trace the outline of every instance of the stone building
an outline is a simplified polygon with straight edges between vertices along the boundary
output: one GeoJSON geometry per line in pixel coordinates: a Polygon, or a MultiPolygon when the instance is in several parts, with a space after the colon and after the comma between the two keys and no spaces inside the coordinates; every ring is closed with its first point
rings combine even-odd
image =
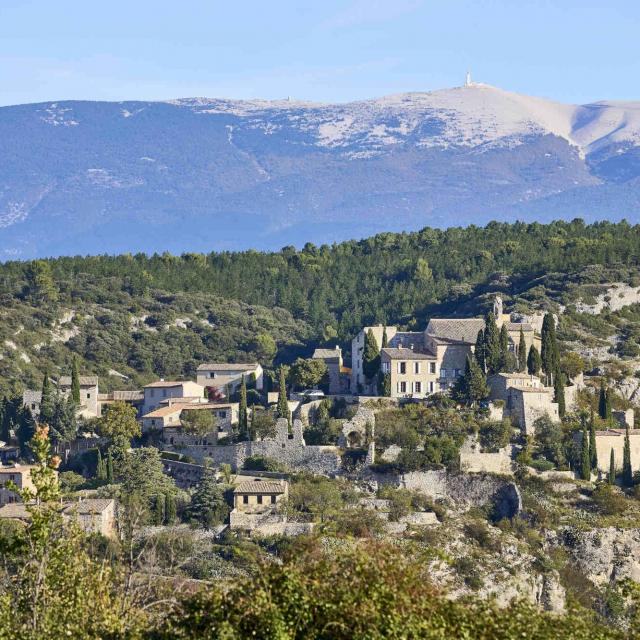
{"type": "Polygon", "coordinates": [[[141,390],[116,390],[108,393],[102,393],[98,395],[99,411],[101,416],[107,407],[117,402],[123,402],[135,408],[139,415],[144,401],[144,392],[141,390]]]}
{"type": "Polygon", "coordinates": [[[12,465],[4,467],[0,467],[0,505],[15,503],[21,501],[20,496],[15,492],[5,486],[10,482],[14,483],[19,489],[28,489],[35,492],[35,487],[32,480],[31,475],[32,470],[36,468],[36,465],[29,465],[14,463],[12,465]]]}
{"type": "Polygon", "coordinates": [[[502,402],[502,418],[510,417],[515,426],[520,427],[525,434],[530,435],[534,433],[534,424],[537,419],[546,416],[556,422],[560,420],[558,409],[558,404],[554,402],[554,388],[545,387],[538,377],[522,373],[501,373],[488,377],[487,381],[490,389],[490,400],[502,402]]]}
{"type": "Polygon", "coordinates": [[[180,398],[180,399],[195,398],[205,400],[205,390],[203,386],[197,383],[190,381],[167,381],[162,380],[146,385],[143,389],[144,398],[141,410],[143,416],[155,410],[166,400],[180,398]]]}
{"type": "Polygon", "coordinates": [[[264,380],[263,369],[259,363],[208,363],[199,365],[196,372],[197,378],[197,383],[204,387],[213,387],[224,393],[228,392],[232,395],[240,386],[243,374],[248,385],[251,381],[255,381],[255,388],[259,390],[263,390],[264,380]]]}
{"type": "Polygon", "coordinates": [[[334,349],[329,349],[319,348],[315,349],[312,358],[323,360],[327,367],[329,382],[329,386],[328,390],[329,394],[337,394],[348,393],[350,389],[350,378],[345,369],[342,356],[342,350],[337,344],[334,349]]]}
{"type": "MultiPolygon", "coordinates": [[[[453,386],[458,377],[464,372],[467,356],[474,353],[478,332],[486,327],[484,318],[461,318],[435,319],[430,320],[424,332],[403,332],[392,326],[381,325],[363,328],[352,341],[352,367],[351,388],[353,393],[369,394],[375,392],[375,383],[368,382],[364,376],[363,359],[366,334],[371,331],[379,347],[382,347],[383,335],[387,337],[387,346],[381,353],[381,361],[386,363],[387,373],[395,373],[391,391],[392,397],[414,396],[423,397],[431,393],[445,391],[453,386]],[[415,361],[424,361],[425,369],[420,364],[416,365],[415,361]],[[416,355],[407,357],[409,351],[416,355]],[[409,365],[409,359],[414,363],[409,365]]],[[[512,322],[509,315],[503,313],[501,297],[497,296],[494,303],[494,313],[498,327],[506,324],[509,337],[509,349],[517,356],[521,329],[524,335],[527,351],[533,343],[539,348],[540,339],[532,325],[524,322],[512,322]]]]}
{"type": "MultiPolygon", "coordinates": [[[[617,471],[621,471],[623,464],[623,454],[626,429],[615,428],[601,431],[596,431],[596,447],[598,462],[598,470],[604,474],[609,473],[611,451],[613,450],[614,454],[614,463],[617,471]]],[[[631,457],[631,466],[633,471],[640,469],[640,429],[630,429],[629,434],[631,457]]],[[[575,437],[577,442],[581,444],[582,436],[582,432],[576,432],[575,437]]]]}
{"type": "MultiPolygon", "coordinates": [[[[84,417],[100,417],[100,410],[98,398],[99,394],[99,380],[97,376],[79,376],[80,396],[80,414],[84,417]]],[[[71,395],[72,389],[72,378],[69,376],[61,376],[58,382],[59,391],[66,396],[71,395]]]]}

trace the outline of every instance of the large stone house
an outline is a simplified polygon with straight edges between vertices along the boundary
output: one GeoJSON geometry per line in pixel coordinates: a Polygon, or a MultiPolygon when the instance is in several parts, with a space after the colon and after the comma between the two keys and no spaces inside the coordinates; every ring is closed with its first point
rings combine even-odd
{"type": "MultiPolygon", "coordinates": [[[[386,332],[388,345],[381,352],[381,364],[383,372],[392,374],[391,397],[423,397],[432,393],[449,389],[464,371],[467,356],[474,352],[478,332],[485,328],[485,320],[481,318],[451,318],[447,319],[431,319],[423,332],[401,332],[394,326],[382,326],[364,327],[352,341],[352,392],[365,394],[374,392],[376,386],[365,379],[363,368],[363,358],[366,334],[371,330],[380,348],[386,332]]],[[[494,305],[494,313],[498,327],[506,323],[509,336],[509,348],[517,355],[522,330],[528,351],[531,344],[539,345],[539,339],[530,323],[511,322],[510,316],[502,312],[502,300],[497,296],[494,305]]]]}
{"type": "Polygon", "coordinates": [[[255,381],[255,388],[259,390],[263,389],[264,382],[263,369],[259,363],[208,363],[199,365],[196,372],[197,378],[197,383],[204,387],[212,387],[217,389],[222,392],[228,392],[232,394],[239,388],[243,375],[248,383],[252,377],[255,381]]]}
{"type": "Polygon", "coordinates": [[[143,388],[144,398],[141,410],[143,416],[150,413],[162,405],[163,401],[171,399],[176,399],[195,398],[204,400],[205,390],[203,386],[195,382],[189,381],[167,381],[161,380],[147,385],[143,388]]]}
{"type": "Polygon", "coordinates": [[[285,480],[277,479],[259,479],[239,483],[234,490],[234,508],[230,514],[230,528],[235,529],[243,529],[251,531],[257,527],[269,524],[277,524],[284,521],[284,517],[279,515],[277,510],[280,502],[286,501],[288,494],[288,484],[285,480]]]}
{"type": "MultiPolygon", "coordinates": [[[[596,447],[598,463],[598,470],[605,475],[609,472],[611,452],[612,450],[614,454],[614,464],[616,471],[621,471],[623,466],[624,445],[626,429],[613,428],[601,431],[596,431],[596,447]]],[[[640,468],[640,429],[630,429],[629,432],[631,466],[634,471],[640,468]]],[[[577,442],[581,444],[582,432],[578,432],[574,436],[577,442]]]]}
{"type": "Polygon", "coordinates": [[[17,493],[6,486],[10,481],[19,489],[28,489],[35,492],[35,486],[32,481],[31,474],[32,470],[37,467],[34,465],[26,465],[15,463],[9,466],[0,467],[0,506],[20,502],[20,497],[17,493]]]}

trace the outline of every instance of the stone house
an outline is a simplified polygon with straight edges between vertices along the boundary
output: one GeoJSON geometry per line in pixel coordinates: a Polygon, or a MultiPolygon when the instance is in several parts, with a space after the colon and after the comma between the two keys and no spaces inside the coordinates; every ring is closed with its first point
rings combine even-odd
{"type": "Polygon", "coordinates": [[[39,417],[42,394],[42,392],[37,390],[25,390],[23,393],[23,399],[22,397],[23,406],[27,408],[35,418],[39,417]]]}
{"type": "MultiPolygon", "coordinates": [[[[430,320],[424,332],[401,332],[394,326],[386,326],[381,325],[363,328],[352,341],[352,364],[351,387],[353,393],[373,393],[375,384],[369,384],[365,378],[363,368],[363,357],[366,334],[371,330],[380,348],[386,331],[389,349],[409,349],[417,353],[424,354],[434,359],[437,375],[437,382],[431,392],[422,390],[417,397],[422,397],[436,391],[445,391],[453,386],[456,380],[464,371],[467,356],[474,353],[478,332],[485,328],[484,318],[435,318],[430,320]]],[[[532,325],[524,322],[512,322],[509,315],[502,312],[502,300],[497,296],[494,303],[494,313],[498,327],[506,323],[509,336],[509,348],[516,356],[519,346],[520,330],[522,329],[528,350],[531,344],[536,344],[539,349],[540,339],[532,325]]],[[[392,384],[392,393],[397,397],[398,391],[392,384]]],[[[412,395],[412,391],[406,391],[400,395],[412,395]]],[[[425,382],[416,379],[407,382],[425,382]]]]}
{"type": "Polygon", "coordinates": [[[346,373],[343,361],[341,348],[337,345],[334,349],[329,349],[319,348],[315,349],[312,358],[323,360],[327,366],[329,381],[328,390],[329,394],[337,394],[348,393],[350,388],[350,378],[346,373]]]}
{"type": "Polygon", "coordinates": [[[163,400],[179,398],[205,398],[205,390],[203,386],[197,383],[190,381],[167,381],[161,380],[145,386],[143,389],[144,398],[141,410],[143,416],[155,410],[161,405],[163,400]]]}
{"type": "Polygon", "coordinates": [[[239,403],[204,403],[198,404],[172,405],[180,410],[177,419],[177,424],[174,418],[170,423],[164,425],[162,435],[162,441],[169,446],[183,447],[197,445],[216,445],[220,438],[230,436],[232,432],[232,426],[238,422],[239,403]],[[185,411],[209,411],[214,418],[215,424],[214,429],[209,433],[200,435],[186,433],[182,425],[182,420],[185,411]]]}
{"type": "Polygon", "coordinates": [[[384,374],[389,374],[390,380],[391,398],[406,397],[423,398],[433,393],[439,389],[438,382],[439,373],[437,360],[435,354],[403,347],[396,348],[389,347],[381,349],[381,369],[384,374]]]}
{"type": "Polygon", "coordinates": [[[8,465],[18,460],[19,456],[19,447],[15,446],[8,445],[0,440],[0,465],[8,465]]]}
{"type": "Polygon", "coordinates": [[[235,529],[242,529],[251,531],[263,526],[284,523],[287,519],[278,512],[278,505],[288,498],[288,483],[284,480],[264,480],[260,479],[239,483],[234,490],[234,508],[230,514],[230,528],[235,529]]]}
{"type": "Polygon", "coordinates": [[[199,365],[196,372],[197,379],[197,383],[203,387],[212,387],[217,389],[222,392],[229,391],[229,394],[233,394],[240,386],[243,374],[248,384],[251,378],[255,379],[255,388],[259,390],[263,390],[264,381],[263,369],[259,363],[208,363],[199,365]]]}
{"type": "Polygon", "coordinates": [[[547,415],[554,422],[560,421],[558,405],[554,400],[554,389],[543,385],[539,378],[523,373],[501,373],[488,377],[487,381],[490,389],[490,399],[494,401],[498,400],[502,402],[502,418],[510,417],[515,426],[519,427],[527,435],[532,435],[534,431],[534,424],[537,419],[547,415]]]}
{"type": "Polygon", "coordinates": [[[10,466],[0,467],[0,505],[10,504],[18,502],[21,502],[19,495],[6,487],[7,483],[12,482],[20,489],[27,489],[35,491],[35,487],[32,480],[31,475],[32,470],[36,468],[36,465],[26,465],[15,463],[10,466]]]}
{"type": "MultiPolygon", "coordinates": [[[[60,505],[61,514],[65,520],[75,519],[82,530],[87,533],[97,533],[112,539],[117,538],[116,513],[115,501],[111,499],[89,499],[83,498],[76,502],[66,502],[60,505]]],[[[26,505],[21,503],[7,504],[0,508],[0,519],[7,519],[20,521],[25,523],[29,521],[31,517],[26,505]]]]}
{"type": "Polygon", "coordinates": [[[144,392],[141,390],[117,390],[109,393],[99,394],[98,396],[98,400],[100,415],[102,415],[107,407],[117,402],[123,402],[135,408],[139,415],[144,401],[144,392]]]}
{"type": "MultiPolygon", "coordinates": [[[[100,410],[98,398],[99,394],[99,380],[97,376],[79,376],[80,396],[80,409],[79,413],[84,417],[100,417],[100,410]]],[[[70,376],[61,376],[58,382],[58,389],[63,395],[68,396],[71,394],[72,380],[70,376]]]]}

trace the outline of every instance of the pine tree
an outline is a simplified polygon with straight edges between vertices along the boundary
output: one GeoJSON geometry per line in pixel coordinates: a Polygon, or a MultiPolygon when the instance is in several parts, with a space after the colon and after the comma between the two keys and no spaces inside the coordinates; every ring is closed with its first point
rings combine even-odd
{"type": "Polygon", "coordinates": [[[612,446],[610,454],[610,461],[608,479],[608,485],[614,485],[616,476],[615,463],[615,457],[613,448],[612,446]]]}
{"type": "Polygon", "coordinates": [[[49,425],[53,416],[54,408],[54,404],[53,393],[49,379],[48,372],[45,371],[42,384],[40,407],[39,420],[43,423],[49,425]]]}
{"type": "Polygon", "coordinates": [[[518,371],[522,373],[527,370],[527,351],[525,338],[524,333],[521,326],[520,330],[518,352],[518,371]]]}
{"type": "Polygon", "coordinates": [[[554,400],[558,405],[558,411],[560,418],[564,417],[566,410],[565,398],[564,389],[564,378],[563,374],[558,370],[553,377],[554,379],[554,400]]]}
{"type": "Polygon", "coordinates": [[[74,356],[72,364],[71,387],[71,397],[76,406],[80,405],[80,383],[77,358],[74,356]]]}
{"type": "Polygon", "coordinates": [[[238,426],[240,434],[245,434],[248,430],[247,396],[247,391],[245,377],[243,374],[241,380],[238,420],[238,426]]]}
{"type": "Polygon", "coordinates": [[[555,373],[559,368],[559,351],[557,343],[555,328],[555,321],[552,313],[546,313],[543,322],[541,335],[542,349],[541,353],[542,369],[546,376],[546,384],[549,385],[553,384],[553,377],[555,373]]]}
{"type": "Polygon", "coordinates": [[[623,459],[622,478],[624,486],[631,487],[633,483],[633,473],[631,463],[631,456],[629,432],[628,425],[626,428],[623,453],[623,459]]]}
{"type": "Polygon", "coordinates": [[[101,482],[105,482],[107,474],[106,471],[106,465],[104,460],[99,449],[98,449],[97,453],[96,474],[96,479],[101,482]]]}
{"type": "Polygon", "coordinates": [[[485,339],[484,332],[481,328],[478,333],[477,336],[474,353],[476,360],[482,371],[486,374],[486,362],[485,343],[485,339]]]}
{"type": "Polygon", "coordinates": [[[591,476],[591,462],[589,448],[589,439],[587,430],[585,425],[582,435],[581,458],[581,475],[582,479],[586,480],[590,480],[591,476]]]}
{"type": "Polygon", "coordinates": [[[499,338],[500,361],[499,366],[500,371],[507,372],[509,368],[509,354],[509,337],[507,325],[503,324],[500,329],[499,338]]]}
{"type": "Polygon", "coordinates": [[[290,423],[290,415],[286,387],[285,370],[281,365],[279,372],[279,394],[277,408],[277,418],[286,418],[290,423]]]}
{"type": "Polygon", "coordinates": [[[527,361],[527,370],[530,375],[538,376],[540,372],[542,364],[540,355],[536,347],[532,344],[529,350],[527,361]]]}
{"type": "Polygon", "coordinates": [[[375,378],[380,368],[380,351],[375,337],[372,330],[370,328],[365,336],[365,341],[363,355],[363,372],[367,380],[371,380],[375,378]]]}
{"type": "Polygon", "coordinates": [[[107,457],[106,464],[106,480],[108,484],[112,484],[114,480],[113,461],[111,452],[109,452],[107,457]]]}
{"type": "Polygon", "coordinates": [[[164,523],[166,525],[170,525],[174,524],[177,518],[177,508],[175,496],[173,494],[167,493],[165,496],[165,501],[164,514],[165,518],[164,523]]]}
{"type": "Polygon", "coordinates": [[[498,373],[500,368],[500,337],[493,313],[488,313],[485,321],[484,340],[485,347],[484,351],[485,355],[487,373],[492,374],[498,373]]]}
{"type": "Polygon", "coordinates": [[[596,440],[596,432],[595,423],[593,415],[591,415],[590,425],[589,432],[589,439],[590,455],[591,467],[594,472],[597,472],[598,468],[598,462],[596,440]]]}

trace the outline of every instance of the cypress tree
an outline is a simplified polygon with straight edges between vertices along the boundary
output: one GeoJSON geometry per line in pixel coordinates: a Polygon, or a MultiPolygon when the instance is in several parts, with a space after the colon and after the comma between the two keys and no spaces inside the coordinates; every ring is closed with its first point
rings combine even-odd
{"type": "Polygon", "coordinates": [[[386,325],[383,330],[382,343],[382,344],[381,348],[384,348],[388,347],[388,338],[387,336],[386,325]]]}
{"type": "Polygon", "coordinates": [[[241,380],[239,409],[238,420],[239,432],[243,434],[248,431],[247,397],[247,391],[245,377],[243,374],[241,380]]]}
{"type": "Polygon", "coordinates": [[[610,457],[610,461],[608,479],[608,484],[611,485],[615,484],[616,473],[615,466],[615,457],[613,448],[611,448],[610,457]]]}
{"type": "Polygon", "coordinates": [[[546,376],[546,384],[551,385],[553,381],[553,377],[556,371],[559,367],[559,352],[556,338],[555,325],[555,321],[551,313],[546,313],[543,322],[541,335],[542,349],[541,353],[542,369],[546,376]]]}
{"type": "Polygon", "coordinates": [[[565,416],[566,410],[565,398],[564,391],[564,375],[560,372],[558,370],[554,376],[554,399],[558,406],[558,411],[561,418],[565,416]]]}
{"type": "Polygon", "coordinates": [[[606,420],[608,416],[608,405],[607,392],[605,387],[604,380],[601,380],[601,384],[599,393],[598,408],[598,412],[601,419],[606,420]]]}
{"type": "Polygon", "coordinates": [[[623,484],[627,487],[631,487],[633,483],[633,474],[631,464],[631,456],[629,432],[628,425],[626,428],[624,444],[622,476],[623,484]]]}
{"type": "Polygon", "coordinates": [[[165,496],[162,494],[157,494],[154,498],[153,520],[154,524],[159,525],[164,524],[165,520],[165,496]]]}
{"type": "Polygon", "coordinates": [[[73,401],[76,405],[80,405],[80,383],[77,358],[74,356],[72,364],[71,387],[71,397],[73,401]]]}
{"type": "Polygon", "coordinates": [[[598,462],[596,442],[596,431],[594,418],[592,413],[590,423],[589,437],[590,455],[591,467],[593,471],[597,472],[598,468],[598,462]]]}
{"type": "Polygon", "coordinates": [[[375,337],[372,330],[370,328],[365,336],[365,341],[363,355],[363,372],[367,380],[370,380],[377,376],[377,374],[380,368],[380,351],[375,337]]]}
{"type": "Polygon", "coordinates": [[[584,427],[582,435],[581,458],[581,475],[582,479],[586,480],[590,480],[591,474],[591,464],[589,448],[589,439],[586,427],[584,427]]]}
{"type": "Polygon", "coordinates": [[[457,400],[473,406],[478,402],[484,400],[488,395],[488,389],[485,377],[477,362],[468,355],[465,363],[465,373],[459,378],[453,391],[457,400]]]}
{"type": "Polygon", "coordinates": [[[96,478],[98,481],[102,482],[106,481],[106,467],[105,462],[103,458],[99,449],[97,451],[96,478]]]}
{"type": "Polygon", "coordinates": [[[54,402],[51,384],[49,379],[48,372],[45,371],[42,384],[39,420],[43,423],[49,425],[53,416],[54,410],[54,402]]]}
{"type": "Polygon", "coordinates": [[[532,344],[529,350],[527,361],[527,370],[530,375],[539,375],[541,368],[542,364],[540,355],[536,347],[532,344]]]}
{"type": "Polygon", "coordinates": [[[164,524],[169,525],[174,524],[177,518],[177,507],[175,498],[173,494],[165,494],[165,501],[164,512],[165,520],[164,524]]]}
{"type": "Polygon", "coordinates": [[[503,324],[500,329],[499,338],[499,347],[500,355],[499,370],[505,372],[509,369],[509,337],[507,325],[503,324]]]}
{"type": "Polygon", "coordinates": [[[521,326],[520,330],[518,350],[518,371],[522,373],[527,370],[527,351],[525,338],[524,333],[521,326]]]}
{"type": "Polygon", "coordinates": [[[391,397],[391,373],[383,373],[380,387],[381,391],[381,395],[385,397],[391,397]]]}
{"type": "Polygon", "coordinates": [[[285,373],[283,366],[281,366],[279,370],[279,394],[277,408],[277,418],[285,418],[290,422],[290,415],[287,395],[285,373]]]}
{"type": "Polygon", "coordinates": [[[486,374],[486,362],[485,343],[485,339],[484,332],[481,328],[478,333],[477,336],[474,353],[476,360],[482,371],[486,374]]]}
{"type": "Polygon", "coordinates": [[[111,452],[109,452],[107,457],[106,466],[106,480],[108,484],[112,484],[114,479],[113,464],[113,460],[111,452]]]}
{"type": "Polygon", "coordinates": [[[0,404],[0,440],[8,444],[11,438],[10,428],[11,422],[11,418],[9,402],[6,396],[5,396],[0,404]]]}

